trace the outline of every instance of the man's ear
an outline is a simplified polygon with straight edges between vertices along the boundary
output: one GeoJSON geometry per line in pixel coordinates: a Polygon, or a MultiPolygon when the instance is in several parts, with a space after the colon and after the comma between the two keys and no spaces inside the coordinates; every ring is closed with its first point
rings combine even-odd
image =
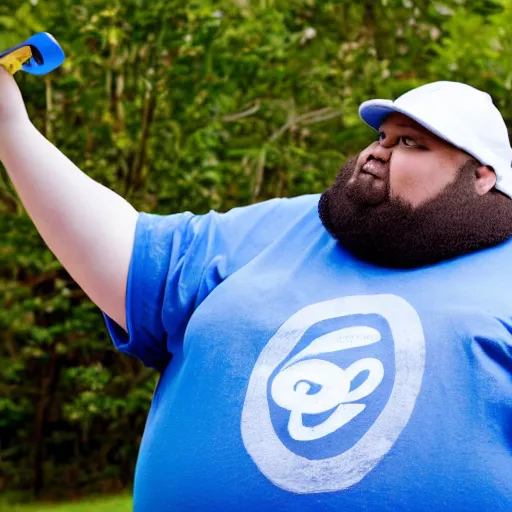
{"type": "Polygon", "coordinates": [[[494,187],[496,183],[496,175],[493,169],[487,166],[480,166],[476,171],[475,191],[479,195],[483,195],[490,191],[494,187]]]}

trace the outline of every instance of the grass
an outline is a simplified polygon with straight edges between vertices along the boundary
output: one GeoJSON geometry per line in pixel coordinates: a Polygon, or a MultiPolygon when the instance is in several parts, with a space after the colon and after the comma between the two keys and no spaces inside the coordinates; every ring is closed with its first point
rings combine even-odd
{"type": "Polygon", "coordinates": [[[86,500],[78,502],[66,503],[36,504],[38,503],[26,504],[9,504],[0,502],[0,512],[90,512],[94,511],[109,512],[132,512],[132,499],[130,495],[121,495],[119,496],[105,497],[101,498],[86,500]]]}

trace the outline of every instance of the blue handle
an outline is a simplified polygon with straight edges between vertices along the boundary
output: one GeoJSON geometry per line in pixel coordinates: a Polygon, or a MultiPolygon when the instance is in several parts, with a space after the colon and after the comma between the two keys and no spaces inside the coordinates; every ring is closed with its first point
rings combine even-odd
{"type": "Polygon", "coordinates": [[[65,58],[64,52],[56,40],[51,34],[43,32],[33,36],[19,45],[8,49],[0,53],[0,58],[23,46],[30,46],[32,51],[32,56],[28,61],[24,63],[21,69],[26,72],[33,75],[43,75],[52,71],[61,65],[65,58]]]}

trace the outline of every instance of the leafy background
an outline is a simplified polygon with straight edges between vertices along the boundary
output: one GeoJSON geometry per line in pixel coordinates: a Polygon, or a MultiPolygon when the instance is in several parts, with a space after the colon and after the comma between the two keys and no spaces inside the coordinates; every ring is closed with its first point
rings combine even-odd
{"type": "MultiPolygon", "coordinates": [[[[139,210],[164,214],[187,210],[197,213],[226,209],[275,197],[320,192],[329,184],[345,159],[367,145],[376,135],[358,119],[358,104],[373,97],[394,98],[411,88],[435,80],[461,80],[490,93],[510,127],[512,120],[512,3],[508,0],[265,0],[155,0],[149,3],[141,0],[2,0],[0,7],[0,49],[7,48],[42,30],[52,33],[62,45],[68,58],[60,69],[45,78],[17,74],[33,123],[87,174],[127,198],[139,210]]],[[[113,351],[99,311],[85,296],[45,246],[22,207],[4,169],[0,166],[0,431],[0,491],[53,499],[130,489],[137,452],[157,375],[137,362],[113,351]]]]}

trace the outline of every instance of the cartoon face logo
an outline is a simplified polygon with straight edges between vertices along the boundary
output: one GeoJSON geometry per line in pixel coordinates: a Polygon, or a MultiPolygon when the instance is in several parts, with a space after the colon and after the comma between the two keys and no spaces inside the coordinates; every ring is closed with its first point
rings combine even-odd
{"type": "Polygon", "coordinates": [[[425,365],[425,340],[420,320],[415,310],[403,299],[394,295],[371,295],[339,298],[307,306],[296,313],[278,330],[261,352],[251,375],[242,413],[241,428],[245,448],[262,473],[278,487],[296,493],[332,492],[347,489],[362,480],[389,451],[408,422],[419,392],[425,365]],[[340,327],[310,340],[307,335],[316,325],[335,320],[346,321],[340,327]],[[362,324],[364,319],[379,318],[376,327],[362,324]],[[395,357],[383,358],[383,347],[395,357]],[[356,439],[352,444],[346,445],[346,438],[356,439]],[[388,361],[387,366],[380,359],[388,361]]]}

